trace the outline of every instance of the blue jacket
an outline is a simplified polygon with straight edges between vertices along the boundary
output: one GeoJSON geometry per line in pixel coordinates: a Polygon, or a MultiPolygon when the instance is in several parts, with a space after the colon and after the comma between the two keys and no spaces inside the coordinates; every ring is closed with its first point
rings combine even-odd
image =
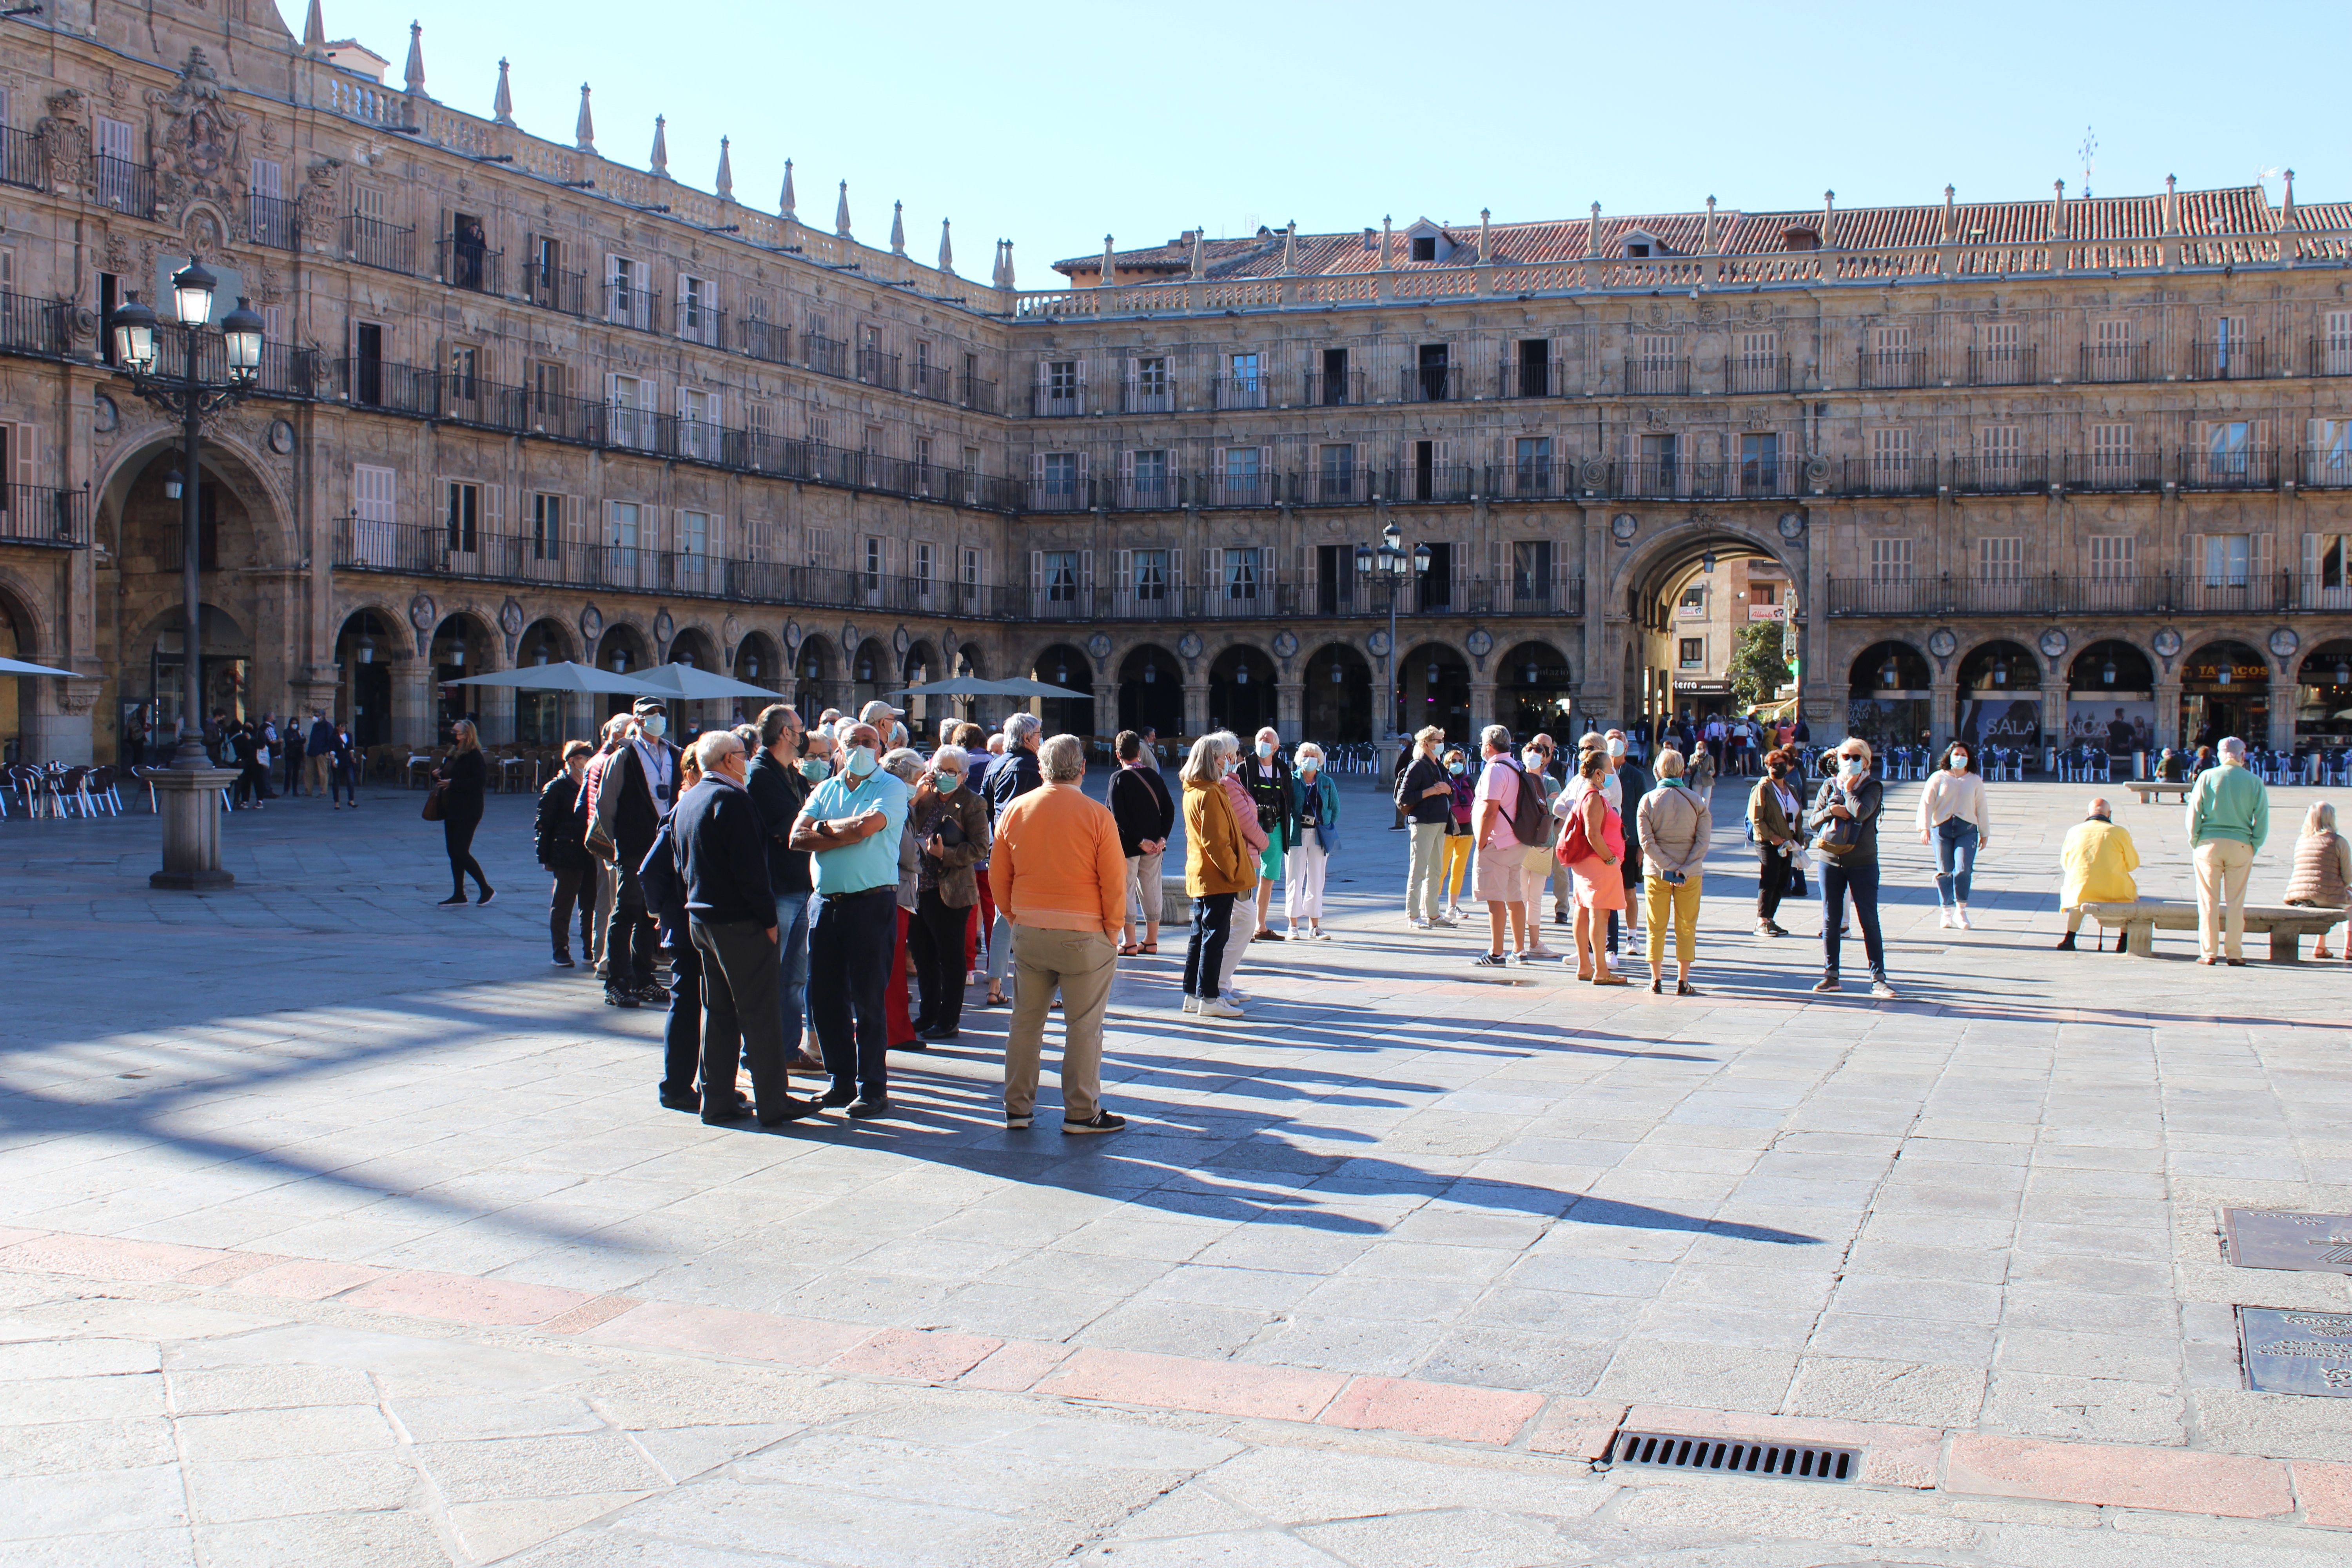
{"type": "Polygon", "coordinates": [[[1290,782],[1291,818],[1294,824],[1309,809],[1309,795],[1313,796],[1312,808],[1316,818],[1318,845],[1328,855],[1337,848],[1336,828],[1339,812],[1339,797],[1335,783],[1328,772],[1319,770],[1311,783],[1295,773],[1290,782]]]}
{"type": "Polygon", "coordinates": [[[708,777],[687,792],[666,824],[677,847],[676,861],[683,884],[685,911],[693,921],[708,925],[756,921],[762,929],[776,922],[775,901],[768,869],[765,828],[757,806],[744,786],[708,777]]]}

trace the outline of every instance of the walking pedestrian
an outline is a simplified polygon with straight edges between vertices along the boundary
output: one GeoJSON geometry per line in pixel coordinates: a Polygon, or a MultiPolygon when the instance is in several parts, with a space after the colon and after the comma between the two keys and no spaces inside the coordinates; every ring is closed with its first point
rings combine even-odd
{"type": "Polygon", "coordinates": [[[1581,751],[1577,763],[1580,785],[1563,793],[1570,804],[1558,853],[1573,876],[1576,904],[1571,931],[1578,980],[1601,985],[1622,985],[1628,982],[1610,969],[1606,917],[1626,902],[1622,871],[1625,847],[1622,816],[1610,802],[1606,791],[1611,762],[1605,749],[1581,751]]]}
{"type": "Polygon", "coordinates": [[[1936,880],[1940,928],[1969,930],[1969,904],[1975,858],[1990,842],[1990,821],[1986,791],[1969,744],[1956,741],[1948,746],[1919,795],[1916,821],[1922,845],[1934,845],[1937,867],[1936,880]]]}
{"type": "Polygon", "coordinates": [[[1878,906],[1880,867],[1877,852],[1878,820],[1883,802],[1883,786],[1871,773],[1873,756],[1867,741],[1850,735],[1836,747],[1836,775],[1822,782],[1805,821],[1819,858],[1825,973],[1812,989],[1823,993],[1840,990],[1841,916],[1849,897],[1861,931],[1872,976],[1872,994],[1885,1000],[1898,996],[1886,975],[1878,906]]]}
{"type": "MultiPolygon", "coordinates": [[[[2318,800],[2308,809],[2296,846],[2291,877],[2283,902],[2289,906],[2342,910],[2352,904],[2352,847],[2336,829],[2336,812],[2331,802],[2318,800]]],[[[2321,931],[2315,942],[2313,955],[2320,960],[2331,957],[2326,931],[2321,931]]],[[[2347,932],[2344,958],[2352,963],[2352,932],[2347,932]]]]}
{"type": "Polygon", "coordinates": [[[1252,940],[1277,942],[1285,939],[1270,926],[1268,919],[1274,883],[1285,877],[1287,850],[1296,839],[1296,826],[1291,816],[1293,768],[1281,752],[1280,735],[1269,725],[1256,732],[1251,753],[1244,757],[1238,773],[1255,808],[1257,824],[1266,841],[1261,851],[1255,911],[1256,917],[1252,940]]]}
{"type": "Polygon", "coordinates": [[[576,917],[583,955],[590,952],[590,930],[593,920],[593,862],[584,847],[585,824],[581,785],[593,749],[585,741],[567,742],[562,752],[562,768],[541,793],[534,833],[536,858],[551,874],[550,924],[553,965],[568,970],[575,967],[570,950],[570,929],[576,917]]]}
{"type": "Polygon", "coordinates": [[[1790,895],[1797,882],[1799,860],[1802,848],[1800,798],[1790,781],[1798,763],[1792,750],[1779,745],[1765,757],[1765,773],[1750,793],[1748,812],[1757,847],[1759,864],[1756,931],[1759,935],[1776,938],[1790,934],[1776,921],[1781,900],[1790,895]]]}
{"type": "Polygon", "coordinates": [[[1292,939],[1329,940],[1323,929],[1324,894],[1329,856],[1336,847],[1339,805],[1337,788],[1324,770],[1325,754],[1320,745],[1305,741],[1294,752],[1289,819],[1297,838],[1286,856],[1285,894],[1286,910],[1292,939]]]}
{"type": "Polygon", "coordinates": [[[861,721],[845,730],[846,759],[840,773],[816,787],[793,826],[791,847],[812,852],[814,891],[821,901],[812,931],[809,1007],[832,1082],[822,1103],[848,1106],[850,1115],[861,1119],[887,1114],[888,1103],[885,989],[894,947],[898,848],[910,798],[906,785],[879,768],[879,732],[861,721]]]}
{"type": "Polygon", "coordinates": [[[1117,935],[1126,917],[1127,874],[1117,825],[1109,811],[1084,795],[1085,745],[1076,735],[1062,734],[1045,742],[1038,755],[1043,785],[1010,805],[998,822],[989,870],[998,904],[1012,916],[1016,967],[1014,1005],[1005,1045],[1003,1109],[1008,1130],[1032,1126],[1046,1014],[1057,989],[1063,1001],[1064,1045],[1061,1072],[1064,1133],[1109,1133],[1125,1128],[1125,1119],[1101,1110],[1099,1076],[1103,1022],[1117,962],[1117,935]]]}
{"type": "Polygon", "coordinates": [[[487,766],[475,727],[469,721],[458,720],[452,725],[453,751],[435,770],[434,776],[442,782],[442,823],[454,888],[453,896],[440,902],[445,906],[466,905],[465,879],[470,873],[478,889],[478,902],[487,905],[496,894],[471,852],[471,845],[483,815],[487,766]]]}
{"type": "Polygon", "coordinates": [[[747,792],[745,750],[730,731],[715,731],[698,737],[694,747],[702,779],[680,801],[671,825],[684,885],[688,932],[701,977],[701,1118],[706,1123],[740,1120],[748,1110],[766,1127],[813,1115],[816,1103],[790,1095],[778,1000],[778,935],[761,816],[747,792]],[[750,1069],[753,1103],[745,1107],[736,1089],[738,1055],[750,1069]]]}
{"type": "Polygon", "coordinates": [[[614,901],[605,937],[608,1005],[625,1006],[630,996],[641,1004],[667,1002],[656,980],[656,925],[647,910],[636,875],[662,817],[676,803],[678,749],[666,740],[667,709],[661,698],[639,697],[633,705],[629,735],[606,760],[593,798],[588,843],[593,855],[603,846],[613,858],[615,880],[614,901]]]}
{"type": "MultiPolygon", "coordinates": [[[[1036,754],[1042,739],[1042,721],[1034,714],[1020,710],[1006,717],[1000,735],[992,743],[1001,742],[1002,752],[989,765],[982,784],[982,797],[991,816],[992,831],[1010,803],[1042,784],[1036,754]]],[[[1007,1000],[1002,988],[1012,961],[1012,933],[1009,921],[1000,908],[993,916],[988,941],[987,1005],[1003,1005],[1007,1000]]]]}
{"type": "Polygon", "coordinates": [[[966,984],[965,939],[978,895],[974,868],[992,853],[990,825],[986,808],[967,784],[969,755],[962,748],[950,744],[939,747],[929,761],[926,788],[918,791],[910,807],[909,824],[919,846],[918,903],[908,939],[920,999],[914,1022],[917,1037],[926,1043],[958,1039],[966,984]]]}
{"type": "Polygon", "coordinates": [[[822,1065],[803,1049],[813,883],[808,854],[791,847],[791,828],[816,784],[831,775],[829,761],[800,754],[808,741],[799,713],[787,703],[764,707],[758,719],[759,751],[747,770],[744,786],[760,816],[777,931],[779,1027],[788,1068],[809,1071],[822,1065]]]}
{"type": "Polygon", "coordinates": [[[1119,954],[1157,953],[1163,898],[1163,856],[1174,825],[1175,805],[1154,758],[1138,731],[1122,731],[1114,741],[1114,751],[1120,764],[1107,790],[1108,805],[1119,830],[1128,875],[1130,910],[1122,927],[1119,954]],[[1145,935],[1140,945],[1135,940],[1135,924],[1139,918],[1145,935]]]}
{"type": "Polygon", "coordinates": [[[1451,813],[1452,782],[1437,757],[1445,735],[1441,727],[1428,726],[1414,734],[1411,762],[1399,775],[1392,801],[1410,823],[1411,837],[1405,904],[1410,927],[1414,930],[1452,929],[1454,921],[1439,914],[1441,846],[1451,813]]]}
{"type": "Polygon", "coordinates": [[[1470,827],[1475,802],[1476,776],[1469,772],[1463,752],[1458,748],[1447,748],[1444,757],[1446,780],[1449,785],[1448,812],[1442,845],[1441,891],[1444,919],[1451,924],[1460,922],[1459,899],[1470,868],[1475,841],[1470,827]]]}
{"type": "Polygon", "coordinates": [[[636,868],[638,885],[657,931],[657,950],[667,957],[671,973],[664,1026],[664,1076],[658,1087],[659,1102],[666,1108],[701,1114],[711,1125],[740,1119],[751,1110],[731,1089],[725,1099],[707,1090],[710,1075],[703,1062],[703,968],[689,934],[685,877],[677,833],[678,805],[701,778],[700,763],[694,746],[682,747],[677,768],[678,799],[664,814],[646,855],[636,868]]]}
{"type": "Polygon", "coordinates": [[[2245,743],[2232,735],[2219,741],[2217,764],[2200,773],[2186,803],[2187,834],[2192,851],[2199,895],[2200,964],[2242,966],[2244,892],[2252,859],[2266,839],[2268,825],[2266,788],[2245,765],[2245,743]]]}
{"type": "MultiPolygon", "coordinates": [[[[2062,910],[2066,919],[2066,930],[2056,946],[2061,951],[2075,951],[2077,932],[2089,903],[2136,902],[2137,889],[2130,873],[2141,863],[2129,832],[2112,821],[2112,808],[2105,798],[2091,799],[2086,819],[2070,830],[2062,845],[2062,910]]],[[[2114,952],[2126,952],[2127,931],[2118,930],[2114,952]]],[[[2095,931],[2092,949],[2098,952],[2099,939],[2095,931]]]]}
{"type": "Polygon", "coordinates": [[[1183,976],[1183,1012],[1215,1018],[1241,1018],[1243,1009],[1223,998],[1218,988],[1226,958],[1234,900],[1255,884],[1255,864],[1223,783],[1234,761],[1234,742],[1228,732],[1218,731],[1198,737],[1181,773],[1187,837],[1186,882],[1194,907],[1183,976]]]}
{"type": "Polygon", "coordinates": [[[356,743],[347,725],[338,724],[334,728],[330,755],[331,809],[340,809],[347,794],[351,809],[358,809],[357,790],[363,764],[363,754],[356,743]]]}
{"type": "Polygon", "coordinates": [[[1691,982],[1696,928],[1701,906],[1704,861],[1711,845],[1711,802],[1685,781],[1685,760],[1670,749],[1655,758],[1657,784],[1640,799],[1636,811],[1636,832],[1643,852],[1651,993],[1663,993],[1664,958],[1669,923],[1675,937],[1678,997],[1700,994],[1691,982]]]}

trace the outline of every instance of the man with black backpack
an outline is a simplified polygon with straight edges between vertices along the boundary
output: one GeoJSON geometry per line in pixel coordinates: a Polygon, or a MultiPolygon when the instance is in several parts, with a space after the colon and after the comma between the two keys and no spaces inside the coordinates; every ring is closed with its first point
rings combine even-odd
{"type": "Polygon", "coordinates": [[[1522,963],[1532,962],[1527,911],[1528,877],[1527,847],[1548,842],[1549,816],[1540,785],[1530,780],[1512,755],[1512,739],[1506,726],[1489,724],[1482,733],[1482,753],[1486,761],[1475,793],[1472,827],[1475,845],[1474,897],[1487,905],[1490,926],[1489,952],[1473,962],[1480,968],[1501,968],[1509,963],[1503,947],[1507,927],[1522,963]]]}

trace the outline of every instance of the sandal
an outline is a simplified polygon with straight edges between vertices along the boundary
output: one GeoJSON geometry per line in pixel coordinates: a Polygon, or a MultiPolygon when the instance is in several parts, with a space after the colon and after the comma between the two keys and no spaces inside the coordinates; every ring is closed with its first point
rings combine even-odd
{"type": "Polygon", "coordinates": [[[1155,940],[1139,944],[1137,951],[1143,954],[1157,954],[1159,951],[1159,945],[1155,940]]]}
{"type": "Polygon", "coordinates": [[[1630,984],[1626,977],[1613,972],[1596,973],[1591,983],[1595,985],[1624,985],[1630,984]]]}
{"type": "Polygon", "coordinates": [[[1137,954],[1139,951],[1139,945],[1130,942],[1119,943],[1117,952],[1119,956],[1129,956],[1137,954]]]}

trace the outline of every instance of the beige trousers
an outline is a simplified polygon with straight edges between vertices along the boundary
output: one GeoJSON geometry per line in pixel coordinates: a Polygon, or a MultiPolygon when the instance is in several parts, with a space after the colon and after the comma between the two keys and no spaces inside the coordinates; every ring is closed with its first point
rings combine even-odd
{"type": "Polygon", "coordinates": [[[2199,936],[2201,957],[2220,955],[2233,962],[2243,958],[2245,890],[2253,857],[2252,847],[2234,840],[2218,839],[2197,844],[2193,853],[2199,900],[2199,936]],[[2226,952],[2222,940],[2226,923],[2226,952]]]}
{"type": "Polygon", "coordinates": [[[1010,945],[1014,971],[1014,1003],[1005,1047],[1003,1107],[1008,1117],[1032,1115],[1035,1105],[1045,1019],[1057,985],[1062,995],[1065,1037],[1060,1075],[1065,1121],[1091,1121],[1099,1108],[1103,1022],[1116,966],[1117,942],[1098,931],[1074,931],[1014,925],[1010,945]]]}

